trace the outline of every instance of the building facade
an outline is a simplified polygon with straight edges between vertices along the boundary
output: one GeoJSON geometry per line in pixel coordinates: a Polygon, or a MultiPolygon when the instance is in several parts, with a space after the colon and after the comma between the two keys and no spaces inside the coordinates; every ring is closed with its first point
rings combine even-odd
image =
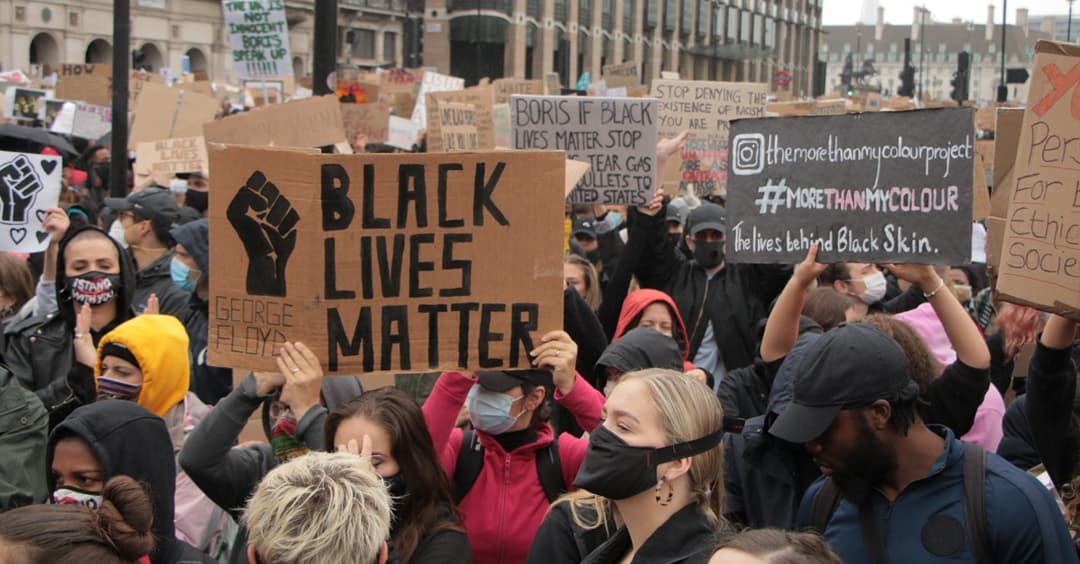
{"type": "MultiPolygon", "coordinates": [[[[995,22],[994,7],[989,5],[984,24],[956,21],[948,23],[933,22],[926,11],[915,8],[914,22],[910,27],[884,24],[884,8],[878,8],[877,25],[825,26],[820,55],[826,66],[826,85],[829,92],[843,88],[841,75],[846,61],[850,55],[857,71],[865,60],[872,60],[878,74],[868,79],[867,84],[879,88],[883,94],[895,94],[901,83],[900,75],[904,62],[904,38],[911,38],[911,63],[915,69],[915,95],[922,91],[933,100],[946,100],[950,98],[958,53],[966,51],[971,54],[969,76],[969,99],[984,103],[995,102],[1001,73],[1002,33],[1000,21],[995,22]]],[[[1051,36],[1029,27],[1027,10],[1019,9],[1016,13],[1017,25],[1008,25],[1005,32],[1006,68],[1029,68],[1034,55],[1035,42],[1051,36]]],[[[1009,84],[1009,100],[1026,100],[1028,84],[1009,84]]]]}
{"type": "Polygon", "coordinates": [[[1033,31],[1038,31],[1053,35],[1054,41],[1076,41],[1080,35],[1080,16],[1080,10],[1076,15],[1033,15],[1029,17],[1028,26],[1033,31]],[[1072,21],[1070,26],[1070,16],[1072,21]]]}
{"type": "Polygon", "coordinates": [[[573,87],[586,71],[594,81],[600,78],[604,65],[635,61],[644,80],[660,77],[661,71],[675,71],[688,79],[769,82],[777,70],[791,72],[791,80],[786,89],[796,95],[812,93],[815,56],[821,41],[821,0],[427,0],[423,13],[424,64],[474,83],[481,78],[517,77],[540,78],[547,72],[558,72],[563,84],[573,87]]]}
{"type": "MultiPolygon", "coordinates": [[[[53,66],[63,63],[110,63],[112,58],[113,3],[109,0],[62,0],[50,1],[0,0],[0,61],[4,70],[17,69],[29,70],[32,65],[53,66]]],[[[155,72],[167,67],[176,74],[181,71],[183,57],[189,57],[191,71],[204,71],[213,79],[228,79],[231,74],[232,62],[221,2],[216,0],[131,0],[131,49],[139,52],[141,62],[155,72]]],[[[403,30],[409,30],[409,14],[406,0],[339,0],[338,63],[363,68],[407,65],[403,30]]],[[[310,73],[313,54],[313,20],[314,0],[286,0],[286,8],[294,75],[298,78],[310,73]]]]}

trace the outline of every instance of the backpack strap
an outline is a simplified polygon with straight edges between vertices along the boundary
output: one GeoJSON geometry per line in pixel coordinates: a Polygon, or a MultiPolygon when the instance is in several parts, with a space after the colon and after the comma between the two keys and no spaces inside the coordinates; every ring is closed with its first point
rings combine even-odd
{"type": "Polygon", "coordinates": [[[453,480],[455,488],[455,504],[459,504],[475,483],[481,472],[484,461],[484,450],[478,439],[476,432],[472,430],[463,431],[462,443],[459,451],[453,475],[453,480]]]}
{"type": "Polygon", "coordinates": [[[823,535],[832,516],[839,504],[841,498],[839,488],[830,477],[824,480],[821,487],[815,495],[812,502],[809,526],[818,532],[819,534],[823,535]]]}
{"type": "Polygon", "coordinates": [[[562,469],[558,451],[558,438],[556,437],[547,448],[536,451],[536,460],[537,472],[542,488],[549,503],[553,502],[566,492],[565,481],[562,474],[562,469]]]}
{"type": "Polygon", "coordinates": [[[990,548],[986,527],[985,506],[985,499],[986,451],[975,444],[965,442],[964,446],[962,467],[964,498],[964,511],[968,529],[969,543],[975,564],[988,564],[992,562],[989,556],[992,552],[990,548]]]}

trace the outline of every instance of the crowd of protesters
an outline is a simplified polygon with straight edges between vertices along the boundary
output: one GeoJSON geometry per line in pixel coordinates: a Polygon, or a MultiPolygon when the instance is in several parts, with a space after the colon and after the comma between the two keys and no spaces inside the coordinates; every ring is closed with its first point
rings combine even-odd
{"type": "MultiPolygon", "coordinates": [[[[323,376],[324,359],[300,342],[285,343],[276,353],[277,371],[242,374],[207,364],[210,251],[206,173],[134,183],[126,198],[104,197],[110,181],[107,148],[92,145],[67,167],[61,204],[44,217],[52,245],[38,256],[0,255],[0,313],[3,317],[0,381],[0,552],[4,562],[436,563],[617,563],[885,562],[1077,563],[1080,544],[1080,397],[1076,385],[1080,343],[1077,321],[997,300],[992,265],[818,263],[816,245],[798,265],[728,264],[725,255],[729,222],[722,197],[657,196],[643,207],[568,206],[564,220],[572,223],[565,263],[565,327],[537,338],[530,370],[441,373],[426,398],[393,386],[365,391],[358,376],[323,376]],[[261,420],[266,440],[240,443],[240,434],[250,420],[261,420]]],[[[657,144],[660,162],[681,148],[686,134],[657,144]]]]}

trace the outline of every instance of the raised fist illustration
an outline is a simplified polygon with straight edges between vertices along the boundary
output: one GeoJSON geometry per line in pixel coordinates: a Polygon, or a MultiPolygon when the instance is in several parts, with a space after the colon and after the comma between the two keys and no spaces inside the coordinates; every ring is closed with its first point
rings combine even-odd
{"type": "Polygon", "coordinates": [[[241,187],[228,206],[226,216],[242,241],[249,259],[246,281],[247,292],[253,295],[286,297],[286,265],[295,247],[297,235],[296,225],[301,218],[285,196],[280,193],[274,184],[268,181],[263,173],[256,171],[250,176],[245,185],[241,187]]]}
{"type": "Polygon", "coordinates": [[[42,189],[43,185],[38,177],[30,160],[25,155],[18,155],[15,159],[0,166],[0,223],[21,225],[27,223],[29,213],[37,193],[42,189]]]}

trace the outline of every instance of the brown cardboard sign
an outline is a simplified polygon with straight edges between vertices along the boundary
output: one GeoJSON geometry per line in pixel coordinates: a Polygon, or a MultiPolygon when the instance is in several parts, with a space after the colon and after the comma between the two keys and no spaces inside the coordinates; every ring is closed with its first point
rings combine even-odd
{"type": "MultiPolygon", "coordinates": [[[[164,78],[160,75],[139,70],[141,71],[130,71],[128,87],[129,89],[128,105],[129,111],[133,111],[137,106],[137,102],[147,84],[165,85],[164,78]]],[[[111,78],[110,78],[108,90],[107,99],[102,105],[111,105],[111,78]]]]}
{"type": "Polygon", "coordinates": [[[129,150],[137,150],[138,143],[155,141],[177,137],[192,137],[201,135],[203,124],[213,120],[221,108],[217,99],[188,91],[170,88],[162,84],[145,83],[139,96],[135,112],[135,118],[128,144],[129,150]]]}
{"type": "Polygon", "coordinates": [[[139,144],[136,152],[135,173],[140,176],[166,174],[171,175],[181,173],[201,172],[206,173],[209,169],[207,152],[204,137],[188,137],[169,139],[139,144]]]}
{"type": "Polygon", "coordinates": [[[693,193],[700,197],[714,194],[722,195],[727,192],[729,124],[732,119],[763,117],[768,93],[765,83],[735,83],[696,81],[674,81],[657,79],[652,81],[652,96],[658,99],[658,135],[664,137],[676,137],[684,130],[689,130],[691,134],[681,153],[680,190],[684,193],[693,193]]]}
{"type": "Polygon", "coordinates": [[[237,144],[242,145],[288,147],[318,147],[332,145],[347,140],[340,103],[333,94],[262,107],[254,110],[207,123],[201,128],[207,143],[237,144]]]}
{"type": "Polygon", "coordinates": [[[997,287],[1000,296],[1004,300],[1059,314],[1080,321],[1080,162],[1078,149],[1080,134],[1080,46],[1039,40],[1031,73],[1032,77],[1013,169],[1013,191],[1006,220],[997,287]]]}
{"type": "Polygon", "coordinates": [[[56,97],[60,99],[82,101],[97,105],[111,105],[109,94],[112,71],[111,65],[105,64],[61,64],[58,68],[58,77],[56,87],[56,97]]]}
{"type": "Polygon", "coordinates": [[[993,170],[990,214],[987,220],[987,240],[986,253],[988,264],[996,266],[1000,263],[1001,250],[1004,237],[1004,227],[1012,194],[1012,171],[1024,113],[1023,108],[999,108],[995,119],[996,129],[993,151],[993,170]]]}
{"type": "Polygon", "coordinates": [[[493,105],[493,91],[491,86],[479,86],[463,90],[427,93],[426,113],[428,152],[445,152],[442,143],[440,115],[438,109],[441,104],[446,103],[470,104],[474,107],[476,115],[476,124],[478,141],[480,150],[492,150],[495,146],[494,138],[493,105]]]}
{"type": "Polygon", "coordinates": [[[213,146],[209,149],[217,192],[210,205],[211,265],[218,274],[210,282],[209,362],[217,366],[277,370],[274,355],[284,341],[301,341],[315,351],[329,373],[369,373],[528,368],[528,350],[544,333],[562,327],[562,230],[564,158],[560,152],[502,152],[425,155],[311,155],[287,150],[213,146]]]}
{"type": "Polygon", "coordinates": [[[450,102],[443,102],[438,104],[437,109],[439,116],[441,147],[446,152],[458,152],[479,150],[477,127],[477,113],[474,105],[450,102]]]}
{"type": "Polygon", "coordinates": [[[633,61],[602,66],[603,76],[608,89],[615,88],[625,87],[627,88],[640,85],[641,81],[638,68],[638,63],[633,61]]]}
{"type": "Polygon", "coordinates": [[[981,155],[977,151],[974,156],[973,187],[973,220],[978,221],[988,217],[990,210],[990,197],[989,188],[986,181],[987,168],[984,163],[981,155]]]}
{"type": "Polygon", "coordinates": [[[346,136],[350,143],[354,143],[362,135],[366,143],[383,143],[387,140],[390,112],[390,106],[379,103],[368,103],[366,104],[341,104],[340,109],[343,117],[346,136]]]}
{"type": "Polygon", "coordinates": [[[522,79],[506,78],[496,80],[492,83],[494,96],[494,104],[508,104],[511,96],[515,94],[536,95],[541,95],[545,94],[543,81],[522,79]]]}

